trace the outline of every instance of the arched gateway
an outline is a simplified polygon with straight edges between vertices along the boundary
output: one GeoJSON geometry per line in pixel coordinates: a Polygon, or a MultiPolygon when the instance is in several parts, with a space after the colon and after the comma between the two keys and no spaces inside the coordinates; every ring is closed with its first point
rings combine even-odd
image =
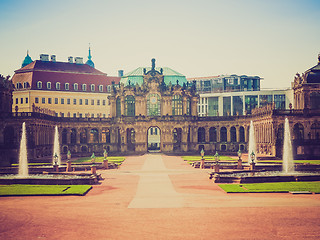
{"type": "Polygon", "coordinates": [[[161,132],[159,127],[150,127],[147,132],[148,144],[148,151],[153,152],[155,152],[160,151],[161,147],[161,132]]]}

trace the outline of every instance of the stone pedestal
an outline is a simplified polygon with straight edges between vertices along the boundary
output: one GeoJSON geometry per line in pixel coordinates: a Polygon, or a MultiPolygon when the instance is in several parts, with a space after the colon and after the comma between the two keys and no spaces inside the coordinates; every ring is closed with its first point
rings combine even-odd
{"type": "Polygon", "coordinates": [[[55,165],[53,166],[54,168],[54,172],[59,172],[59,165],[55,165]]]}
{"type": "Polygon", "coordinates": [[[205,163],[205,159],[201,159],[200,164],[200,168],[203,169],[204,169],[205,165],[204,167],[205,163]]]}
{"type": "Polygon", "coordinates": [[[103,161],[103,167],[104,169],[108,169],[108,160],[106,159],[104,160],[103,161]]]}
{"type": "Polygon", "coordinates": [[[66,170],[67,172],[71,172],[72,170],[71,166],[71,162],[69,159],[67,162],[67,166],[66,170]]]}
{"type": "Polygon", "coordinates": [[[242,165],[242,161],[239,157],[237,168],[238,169],[243,169],[242,165]]]}
{"type": "Polygon", "coordinates": [[[219,164],[215,164],[214,167],[214,172],[219,172],[220,168],[219,164]]]}
{"type": "Polygon", "coordinates": [[[250,171],[256,170],[255,169],[255,163],[253,162],[254,163],[250,163],[250,171]]]}
{"type": "Polygon", "coordinates": [[[97,166],[93,165],[91,167],[91,174],[96,174],[96,167],[97,166]]]}

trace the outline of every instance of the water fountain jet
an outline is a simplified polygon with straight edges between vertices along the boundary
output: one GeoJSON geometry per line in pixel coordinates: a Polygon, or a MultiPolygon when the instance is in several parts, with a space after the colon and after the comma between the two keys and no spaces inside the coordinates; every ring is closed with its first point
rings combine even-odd
{"type": "Polygon", "coordinates": [[[25,122],[23,122],[22,127],[22,134],[20,143],[19,156],[19,169],[18,176],[21,177],[28,177],[29,173],[28,172],[28,167],[27,150],[27,144],[26,133],[26,129],[25,122]]]}
{"type": "Polygon", "coordinates": [[[56,125],[55,127],[54,143],[53,150],[53,162],[52,160],[53,165],[57,165],[60,166],[61,164],[61,157],[60,150],[59,135],[58,128],[56,125]],[[57,157],[54,156],[56,155],[57,157]]]}
{"type": "Polygon", "coordinates": [[[256,149],[256,145],[254,129],[253,121],[250,122],[249,136],[249,140],[248,157],[248,163],[250,164],[251,162],[255,162],[256,160],[256,158],[253,159],[253,161],[250,157],[250,156],[253,152],[255,155],[256,149]]]}
{"type": "Polygon", "coordinates": [[[289,123],[288,118],[285,118],[284,131],[284,135],[283,154],[283,163],[282,168],[284,173],[293,173],[294,171],[293,153],[292,150],[291,136],[289,123]]]}

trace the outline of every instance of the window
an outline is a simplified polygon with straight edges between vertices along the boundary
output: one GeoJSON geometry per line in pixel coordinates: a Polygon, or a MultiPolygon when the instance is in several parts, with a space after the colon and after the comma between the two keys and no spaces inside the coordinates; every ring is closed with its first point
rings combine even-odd
{"type": "Polygon", "coordinates": [[[51,104],[52,103],[52,99],[50,98],[48,98],[48,104],[51,104]]]}
{"type": "Polygon", "coordinates": [[[69,83],[65,83],[65,90],[69,90],[69,83]]]}
{"type": "Polygon", "coordinates": [[[73,113],[73,117],[76,118],[76,113],[73,113]]]}
{"type": "Polygon", "coordinates": [[[38,89],[42,89],[42,82],[40,81],[37,82],[37,87],[38,89]]]}
{"type": "Polygon", "coordinates": [[[172,115],[182,115],[182,97],[179,95],[174,95],[172,99],[172,115]]]}
{"type": "Polygon", "coordinates": [[[100,105],[100,100],[97,100],[97,105],[100,105]]]}
{"type": "Polygon", "coordinates": [[[67,100],[67,104],[70,104],[70,99],[68,98],[67,100]]]}
{"type": "Polygon", "coordinates": [[[75,91],[78,91],[78,84],[76,83],[74,83],[73,87],[75,91]]]}
{"type": "Polygon", "coordinates": [[[135,116],[135,100],[134,96],[130,95],[128,95],[127,97],[126,95],[125,102],[125,110],[126,116],[135,116]]]}
{"type": "Polygon", "coordinates": [[[45,104],[45,98],[42,98],[42,103],[45,104]]]}
{"type": "Polygon", "coordinates": [[[58,98],[55,98],[55,104],[58,104],[58,98]]]}
{"type": "Polygon", "coordinates": [[[149,94],[147,98],[147,115],[150,116],[159,116],[160,114],[160,98],[158,94],[149,94]]]}
{"type": "Polygon", "coordinates": [[[51,82],[47,82],[47,89],[51,89],[51,82]]]}
{"type": "Polygon", "coordinates": [[[243,97],[241,96],[233,96],[233,115],[243,115],[243,97]]]}
{"type": "Polygon", "coordinates": [[[106,100],[103,100],[102,103],[102,105],[106,105],[106,100]]]}
{"type": "Polygon", "coordinates": [[[25,102],[28,103],[28,97],[26,97],[25,102]]]}
{"type": "Polygon", "coordinates": [[[91,100],[91,105],[94,105],[94,99],[91,100]]]}
{"type": "Polygon", "coordinates": [[[190,98],[187,98],[186,104],[187,104],[186,108],[187,106],[186,111],[186,115],[191,115],[191,102],[190,98]]]}
{"type": "Polygon", "coordinates": [[[16,89],[19,89],[20,87],[20,83],[17,83],[16,85],[16,89]]]}
{"type": "Polygon", "coordinates": [[[99,85],[99,91],[102,92],[103,92],[103,85],[99,85]]]}
{"type": "MultiPolygon", "coordinates": [[[[35,103],[39,103],[39,98],[37,96],[35,99],[35,103]]],[[[16,101],[16,105],[18,102],[19,101],[16,101]]],[[[17,98],[16,100],[18,100],[17,98]]]]}
{"type": "Polygon", "coordinates": [[[21,104],[23,104],[23,98],[21,98],[20,101],[21,104]]]}
{"type": "Polygon", "coordinates": [[[88,99],[85,99],[85,105],[88,105],[88,99]]]}
{"type": "Polygon", "coordinates": [[[201,128],[198,128],[198,142],[200,143],[205,142],[205,129],[203,127],[199,127],[201,128]]]}
{"type": "Polygon", "coordinates": [[[73,99],[73,104],[76,105],[77,103],[77,99],[73,99]]]}
{"type": "Polygon", "coordinates": [[[79,105],[82,105],[82,99],[79,99],[79,105]]]}
{"type": "Polygon", "coordinates": [[[56,90],[60,90],[60,82],[57,82],[56,85],[56,90]]]}
{"type": "Polygon", "coordinates": [[[229,116],[231,113],[231,97],[223,97],[223,116],[229,116]]]}
{"type": "Polygon", "coordinates": [[[24,88],[28,88],[29,87],[29,83],[28,82],[24,82],[23,85],[24,88]]]}
{"type": "Polygon", "coordinates": [[[210,97],[208,100],[208,116],[218,116],[219,99],[218,97],[210,97]]]}
{"type": "Polygon", "coordinates": [[[278,109],[285,109],[285,96],[284,94],[282,95],[274,95],[275,108],[278,109]]]}
{"type": "Polygon", "coordinates": [[[92,84],[90,86],[91,91],[95,91],[95,86],[96,85],[92,84]]]}
{"type": "MultiPolygon", "coordinates": [[[[17,97],[16,99],[16,103],[17,105],[19,101],[17,97]]],[[[37,99],[37,98],[36,97],[36,99],[37,99]]]]}
{"type": "Polygon", "coordinates": [[[216,142],[217,140],[216,128],[215,127],[211,127],[209,130],[209,141],[212,142],[216,142]]]}
{"type": "Polygon", "coordinates": [[[260,103],[259,101],[260,107],[268,106],[266,105],[271,104],[272,104],[272,95],[260,95],[259,99],[260,103]]]}
{"type": "Polygon", "coordinates": [[[250,113],[251,115],[252,108],[253,110],[256,106],[257,108],[258,102],[258,97],[257,95],[253,95],[251,96],[245,96],[245,109],[249,115],[250,113]]]}
{"type": "Polygon", "coordinates": [[[227,142],[227,131],[226,127],[221,127],[220,132],[220,142],[227,142]]]}
{"type": "Polygon", "coordinates": [[[107,92],[111,92],[111,85],[108,85],[107,88],[107,92]]]}
{"type": "Polygon", "coordinates": [[[60,113],[61,117],[64,117],[64,113],[60,113]]]}
{"type": "Polygon", "coordinates": [[[231,127],[230,132],[230,141],[233,142],[237,142],[237,137],[236,128],[235,127],[231,127]]]}
{"type": "Polygon", "coordinates": [[[79,117],[82,118],[82,113],[81,114],[80,112],[79,117]]]}
{"type": "Polygon", "coordinates": [[[121,100],[119,96],[116,101],[116,116],[119,117],[121,116],[121,100]]]}
{"type": "Polygon", "coordinates": [[[61,104],[64,104],[64,98],[61,98],[61,104]]]}
{"type": "Polygon", "coordinates": [[[87,84],[82,84],[82,90],[85,91],[87,90],[86,85],[87,84]]]}

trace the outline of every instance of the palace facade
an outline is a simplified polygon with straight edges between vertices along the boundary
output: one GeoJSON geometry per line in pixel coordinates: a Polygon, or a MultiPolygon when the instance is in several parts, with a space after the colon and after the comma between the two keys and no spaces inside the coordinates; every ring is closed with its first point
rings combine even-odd
{"type": "MultiPolygon", "coordinates": [[[[289,104],[288,108],[282,109],[277,108],[275,103],[252,109],[251,113],[210,116],[198,116],[198,105],[199,95],[194,84],[190,84],[182,74],[167,68],[159,68],[155,66],[155,60],[152,60],[152,66],[148,68],[140,68],[122,77],[119,84],[111,84],[110,91],[106,99],[106,103],[110,108],[108,118],[100,115],[85,115],[81,117],[53,115],[33,111],[23,112],[15,111],[11,112],[5,111],[1,112],[0,135],[0,143],[3,165],[17,161],[19,143],[22,122],[26,122],[29,154],[29,160],[53,155],[52,148],[53,143],[54,127],[58,125],[60,136],[61,152],[66,154],[69,149],[73,155],[101,154],[106,148],[110,153],[119,154],[143,153],[149,151],[160,151],[166,153],[174,153],[199,152],[202,148],[207,152],[213,152],[217,151],[222,154],[234,154],[240,149],[245,152],[247,148],[250,122],[253,121],[257,145],[257,154],[281,157],[282,151],[284,118],[289,119],[293,141],[295,158],[320,158],[320,55],[318,64],[301,75],[295,77],[292,89],[294,98],[294,104],[289,104]]],[[[1,91],[10,93],[9,87],[3,87],[1,91]]],[[[4,78],[3,82],[10,80],[4,78]]]]}

